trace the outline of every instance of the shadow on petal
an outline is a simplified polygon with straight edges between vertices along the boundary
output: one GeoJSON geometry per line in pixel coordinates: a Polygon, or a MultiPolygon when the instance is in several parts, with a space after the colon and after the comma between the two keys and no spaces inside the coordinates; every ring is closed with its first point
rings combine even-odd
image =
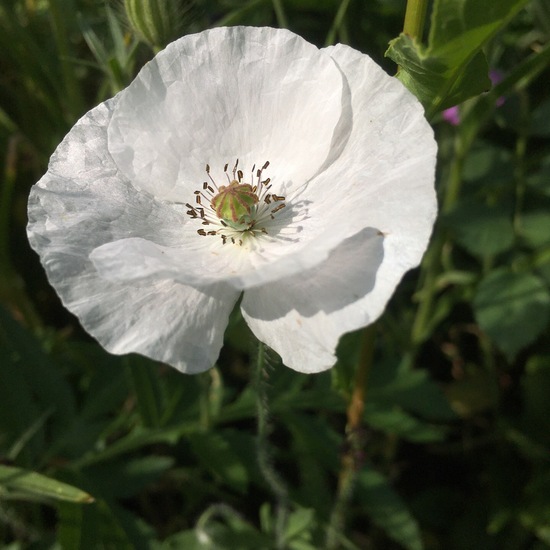
{"type": "MultiPolygon", "coordinates": [[[[365,298],[374,288],[378,270],[384,258],[384,236],[376,228],[366,228],[355,235],[347,239],[331,252],[327,260],[312,268],[261,287],[245,291],[242,307],[248,315],[258,320],[269,321],[285,317],[290,311],[295,311],[302,317],[312,317],[321,311],[329,315],[365,298]]],[[[366,319],[364,324],[368,323],[368,311],[364,311],[366,319]]]]}

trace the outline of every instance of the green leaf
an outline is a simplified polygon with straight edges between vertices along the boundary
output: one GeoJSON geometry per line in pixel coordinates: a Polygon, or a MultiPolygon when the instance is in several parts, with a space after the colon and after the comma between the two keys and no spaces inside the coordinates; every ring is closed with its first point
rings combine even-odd
{"type": "Polygon", "coordinates": [[[464,66],[454,70],[452,66],[448,65],[449,61],[434,55],[430,55],[426,49],[416,41],[402,33],[398,38],[392,41],[386,55],[399,65],[400,69],[397,76],[403,83],[423,104],[427,110],[431,109],[435,112],[452,106],[490,89],[491,82],[488,76],[488,65],[482,53],[476,54],[471,62],[467,62],[464,66]]]}
{"type": "Polygon", "coordinates": [[[97,464],[86,469],[83,473],[89,486],[94,487],[94,494],[100,494],[106,498],[128,498],[141,492],[149,485],[154,482],[172,466],[174,461],[172,457],[152,455],[139,458],[113,461],[97,464]]]}
{"type": "Polygon", "coordinates": [[[46,420],[54,437],[61,436],[68,428],[74,419],[75,409],[74,397],[71,389],[61,372],[58,365],[52,361],[32,334],[19,325],[4,309],[0,307],[0,356],[2,360],[0,371],[0,402],[3,410],[0,416],[0,429],[8,445],[20,441],[21,435],[38,426],[25,446],[33,456],[40,453],[43,430],[39,425],[46,420]]]}
{"type": "Polygon", "coordinates": [[[550,158],[547,157],[541,165],[539,169],[535,172],[529,175],[526,179],[527,184],[533,189],[546,196],[550,196],[550,158]]]}
{"type": "Polygon", "coordinates": [[[77,488],[65,483],[56,480],[41,474],[16,467],[0,465],[0,498],[18,498],[22,500],[35,500],[43,502],[60,501],[66,501],[78,503],[89,503],[94,501],[93,497],[87,493],[77,488]]]}
{"type": "Polygon", "coordinates": [[[550,100],[546,100],[538,106],[532,113],[530,123],[529,130],[532,135],[543,137],[547,137],[550,136],[550,100]]]}
{"type": "Polygon", "coordinates": [[[315,508],[319,514],[330,514],[332,494],[333,489],[329,480],[338,470],[339,464],[338,449],[342,443],[341,437],[322,419],[315,415],[293,412],[288,412],[279,415],[280,421],[290,432],[292,436],[292,442],[291,453],[294,458],[296,470],[299,472],[300,482],[297,492],[302,505],[315,508]]]}
{"type": "Polygon", "coordinates": [[[288,519],[287,529],[285,535],[285,540],[290,541],[293,539],[309,539],[309,534],[313,527],[315,520],[315,511],[311,509],[299,508],[290,515],[288,519]]]}
{"type": "Polygon", "coordinates": [[[430,115],[490,89],[491,84],[487,74],[487,63],[481,49],[484,44],[514,16],[528,0],[436,0],[432,10],[430,30],[427,47],[403,34],[391,42],[386,54],[400,66],[398,77],[423,104],[430,115]]]}
{"type": "Polygon", "coordinates": [[[98,513],[95,506],[90,506],[84,507],[70,503],[63,502],[58,504],[57,508],[58,512],[58,516],[57,539],[62,548],[73,548],[81,550],[92,550],[97,549],[101,545],[98,513]]]}
{"type": "Polygon", "coordinates": [[[372,427],[383,431],[389,433],[397,435],[407,440],[415,442],[426,442],[441,441],[445,438],[446,432],[445,428],[435,426],[414,417],[398,407],[386,408],[380,408],[373,404],[367,404],[365,411],[365,421],[372,427]]]}
{"type": "Polygon", "coordinates": [[[193,450],[199,461],[200,465],[208,470],[214,475],[219,478],[239,492],[246,491],[249,481],[248,474],[239,457],[235,449],[231,448],[231,439],[226,438],[220,433],[193,433],[188,436],[193,450]]]}
{"type": "Polygon", "coordinates": [[[525,368],[525,373],[521,380],[521,384],[523,395],[523,408],[521,422],[521,427],[524,433],[530,435],[533,439],[539,443],[550,444],[550,401],[547,396],[550,395],[550,354],[531,357],[528,361],[525,368]]]}
{"type": "Polygon", "coordinates": [[[392,539],[399,543],[408,550],[423,550],[423,545],[419,527],[416,521],[399,495],[393,489],[385,477],[374,470],[367,469],[359,474],[357,496],[369,517],[392,539]]]}
{"type": "Polygon", "coordinates": [[[514,159],[509,149],[496,146],[484,140],[478,140],[474,145],[464,160],[462,175],[464,181],[470,183],[470,187],[478,190],[481,185],[484,188],[490,187],[490,190],[512,186],[514,181],[514,159]]]}
{"type": "Polygon", "coordinates": [[[127,371],[136,396],[138,409],[144,426],[149,427],[160,427],[161,405],[161,394],[158,376],[159,376],[158,369],[152,361],[137,355],[132,355],[126,358],[127,371]]]}
{"type": "Polygon", "coordinates": [[[514,358],[518,351],[534,341],[546,328],[550,314],[550,294],[547,288],[539,278],[529,273],[513,273],[506,268],[502,268],[492,272],[480,283],[473,301],[475,317],[481,328],[487,333],[510,360],[514,358]]]}
{"type": "Polygon", "coordinates": [[[453,234],[458,243],[471,253],[480,257],[496,255],[507,250],[512,246],[515,236],[512,221],[512,202],[501,200],[488,204],[477,198],[469,198],[458,203],[453,210],[441,219],[453,234]]]}
{"type": "Polygon", "coordinates": [[[446,398],[441,389],[430,377],[429,373],[425,370],[411,368],[408,359],[404,358],[401,362],[397,360],[390,360],[374,365],[370,377],[367,403],[379,410],[391,410],[392,407],[399,406],[406,411],[412,413],[417,416],[431,420],[444,421],[454,420],[455,416],[446,398]]]}
{"type": "Polygon", "coordinates": [[[549,210],[541,210],[543,209],[526,212],[521,217],[519,235],[523,237],[528,245],[534,248],[542,247],[550,242],[550,214],[549,210]]]}

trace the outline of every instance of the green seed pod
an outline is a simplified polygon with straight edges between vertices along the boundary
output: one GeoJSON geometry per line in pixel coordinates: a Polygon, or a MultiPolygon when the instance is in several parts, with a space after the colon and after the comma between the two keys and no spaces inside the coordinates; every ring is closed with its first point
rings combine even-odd
{"type": "Polygon", "coordinates": [[[221,186],[217,195],[213,197],[211,203],[218,217],[233,228],[239,230],[248,230],[253,220],[253,214],[252,210],[259,200],[251,185],[247,184],[241,184],[235,180],[227,186],[221,186]]]}
{"type": "Polygon", "coordinates": [[[183,0],[124,0],[124,6],[129,22],[138,35],[155,50],[159,50],[165,47],[170,42],[179,37],[184,27],[184,20],[189,7],[184,5],[183,0]]]}

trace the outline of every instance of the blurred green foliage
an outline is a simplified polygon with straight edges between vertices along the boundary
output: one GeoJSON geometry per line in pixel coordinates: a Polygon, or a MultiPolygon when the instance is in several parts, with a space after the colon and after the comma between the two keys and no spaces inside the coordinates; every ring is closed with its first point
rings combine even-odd
{"type": "MultiPolygon", "coordinates": [[[[550,547],[550,224],[550,10],[545,0],[436,0],[430,4],[425,40],[402,35],[405,0],[198,0],[179,3],[177,29],[186,34],[214,26],[235,24],[285,26],[319,46],[340,40],[370,55],[392,73],[400,64],[399,78],[422,100],[433,123],[440,148],[437,188],[442,212],[422,266],[406,277],[376,329],[376,346],[361,437],[364,463],[347,516],[347,529],[336,536],[343,549],[541,549],[550,547]],[[461,102],[458,127],[445,122],[440,110],[461,102]],[[487,67],[499,70],[503,79],[490,90],[487,67]]],[[[274,547],[274,501],[256,460],[255,395],[250,380],[249,332],[237,312],[233,315],[218,367],[193,378],[138,356],[114,357],[100,349],[61,306],[25,238],[26,200],[30,186],[44,173],[49,155],[81,114],[123,88],[172,34],[136,33],[124,14],[124,3],[95,0],[4,0],[0,6],[0,473],[0,539],[5,548],[267,549],[274,547]]],[[[290,487],[290,510],[284,536],[284,547],[295,550],[323,549],[343,451],[346,401],[361,354],[362,333],[342,338],[338,366],[330,373],[306,376],[284,368],[272,358],[268,382],[272,432],[270,436],[275,465],[290,487]]]]}

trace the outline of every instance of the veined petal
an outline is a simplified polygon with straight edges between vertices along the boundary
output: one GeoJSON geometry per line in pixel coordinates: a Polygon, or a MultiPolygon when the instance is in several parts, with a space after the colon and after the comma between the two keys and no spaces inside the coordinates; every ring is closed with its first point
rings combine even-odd
{"type": "Polygon", "coordinates": [[[333,250],[326,261],[311,269],[268,285],[245,291],[241,306],[243,316],[257,338],[278,352],[285,365],[300,372],[311,373],[323,371],[333,366],[336,361],[335,350],[341,335],[371,323],[380,315],[401,276],[384,257],[384,237],[373,228],[366,228],[333,250]]]}
{"type": "MultiPolygon", "coordinates": [[[[223,165],[239,159],[244,172],[269,160],[273,165],[279,187],[304,183],[320,169],[331,150],[334,131],[342,116],[350,114],[341,107],[346,100],[341,72],[330,57],[291,32],[279,29],[244,27],[218,28],[187,36],[171,44],[142,69],[134,82],[120,94],[115,113],[109,127],[109,149],[118,166],[137,189],[144,190],[158,198],[186,202],[192,189],[205,179],[204,167],[207,162],[223,177],[223,165]]],[[[352,128],[350,119],[338,126],[352,128]]]]}
{"type": "Polygon", "coordinates": [[[85,329],[112,353],[136,352],[168,363],[185,372],[197,372],[210,368],[218,356],[229,314],[239,293],[222,284],[198,290],[174,281],[158,280],[148,285],[122,284],[101,278],[89,258],[90,252],[102,244],[123,238],[129,234],[149,238],[167,246],[179,245],[182,216],[173,209],[137,192],[118,171],[107,150],[107,124],[110,118],[114,101],[110,101],[92,110],[76,124],[52,157],[48,172],[32,190],[29,200],[29,216],[28,235],[32,246],[40,255],[49,279],[66,307],[78,316],[85,329]]]}

